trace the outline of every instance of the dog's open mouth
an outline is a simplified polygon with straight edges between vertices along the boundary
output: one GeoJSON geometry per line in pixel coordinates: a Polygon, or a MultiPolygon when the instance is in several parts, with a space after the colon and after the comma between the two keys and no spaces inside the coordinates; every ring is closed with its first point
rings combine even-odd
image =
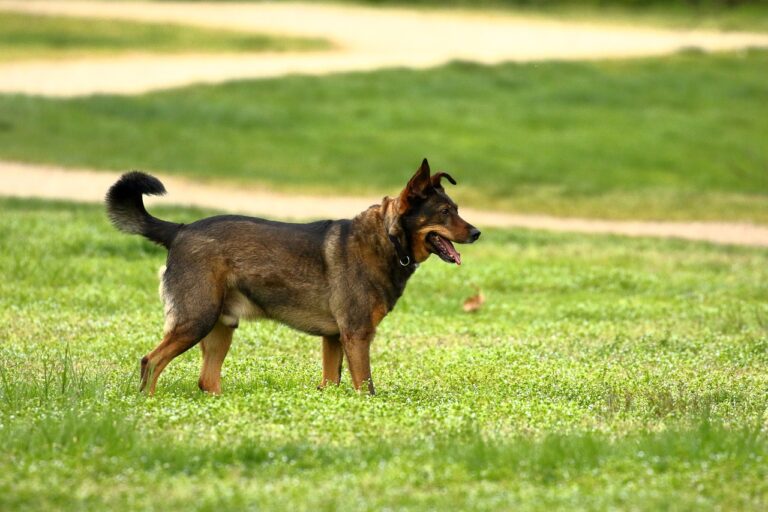
{"type": "Polygon", "coordinates": [[[461,256],[454,247],[451,241],[441,236],[434,232],[430,232],[427,236],[427,239],[431,246],[432,252],[448,263],[456,263],[457,265],[461,265],[461,256]]]}

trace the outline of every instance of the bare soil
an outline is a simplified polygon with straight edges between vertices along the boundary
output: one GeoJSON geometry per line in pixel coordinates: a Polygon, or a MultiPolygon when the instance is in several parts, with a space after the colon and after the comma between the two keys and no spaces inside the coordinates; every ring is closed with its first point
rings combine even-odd
{"type": "MultiPolygon", "coordinates": [[[[279,219],[302,220],[325,218],[349,218],[373,204],[380,202],[381,197],[337,197],[283,194],[263,188],[206,185],[175,177],[158,175],[170,193],[164,198],[148,198],[148,204],[172,204],[202,207],[279,219]]],[[[489,227],[513,227],[584,233],[604,233],[631,236],[676,238],[726,244],[768,247],[768,227],[744,223],[720,222],[670,222],[614,221],[513,214],[462,208],[463,216],[482,229],[489,227]]],[[[33,197],[91,202],[101,202],[108,188],[121,173],[25,164],[0,161],[0,196],[33,197]]]]}
{"type": "Polygon", "coordinates": [[[505,61],[572,60],[637,57],[667,54],[686,48],[719,51],[768,45],[768,34],[676,30],[619,25],[564,22],[505,14],[396,8],[376,8],[344,5],[279,2],[240,3],[172,2],[103,2],[67,0],[0,0],[0,9],[42,14],[135,20],[147,22],[166,22],[276,34],[325,38],[333,43],[334,49],[326,52],[201,55],[140,55],[5,63],[0,66],[0,92],[36,94],[65,97],[100,93],[133,94],[196,83],[215,83],[233,79],[273,77],[289,74],[322,74],[392,67],[427,68],[458,59],[492,64],[505,61]]]}

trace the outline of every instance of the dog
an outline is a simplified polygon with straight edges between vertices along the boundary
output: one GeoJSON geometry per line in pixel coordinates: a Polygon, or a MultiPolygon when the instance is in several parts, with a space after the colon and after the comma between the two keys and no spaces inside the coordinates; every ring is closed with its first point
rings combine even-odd
{"type": "Polygon", "coordinates": [[[444,191],[442,180],[457,184],[447,172],[431,173],[426,158],[397,198],[386,197],[352,219],[326,220],[302,224],[281,222],[236,215],[213,216],[188,224],[173,223],[151,216],[144,207],[142,195],[162,195],[167,191],[159,180],[138,170],[123,175],[106,193],[107,216],[119,231],[140,235],[168,249],[166,265],[160,272],[160,294],[164,304],[165,321],[163,341],[141,360],[141,390],[153,395],[160,374],[170,361],[200,342],[203,358],[198,385],[203,392],[221,393],[221,369],[240,319],[272,319],[306,333],[322,337],[322,377],[318,389],[340,382],[343,359],[346,355],[354,389],[375,393],[369,362],[370,346],[379,323],[393,309],[415,269],[433,253],[448,263],[461,265],[461,257],[451,242],[472,243],[480,237],[480,231],[459,216],[457,204],[444,191]]]}

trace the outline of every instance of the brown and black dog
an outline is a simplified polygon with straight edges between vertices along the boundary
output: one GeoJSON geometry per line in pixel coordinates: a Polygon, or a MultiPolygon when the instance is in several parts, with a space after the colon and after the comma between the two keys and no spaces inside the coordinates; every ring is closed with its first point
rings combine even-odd
{"type": "Polygon", "coordinates": [[[199,342],[204,357],[198,386],[204,391],[219,393],[221,369],[240,319],[269,318],[323,339],[323,369],[320,387],[340,382],[342,361],[345,354],[355,389],[365,385],[374,394],[368,351],[378,324],[391,311],[418,265],[434,253],[446,262],[460,264],[462,259],[451,243],[473,243],[481,232],[463,220],[441,184],[442,177],[455,184],[453,177],[441,171],[432,176],[426,159],[397,198],[386,197],[352,219],[295,224],[234,215],[213,216],[186,225],[164,221],[151,216],[144,207],[142,195],[164,195],[165,187],[154,177],[136,171],[123,175],[109,190],[106,197],[108,216],[117,228],[125,232],[139,234],[168,249],[167,263],[161,274],[160,293],[165,305],[165,324],[163,341],[141,360],[141,389],[153,394],[159,375],[170,361],[199,342]]]}

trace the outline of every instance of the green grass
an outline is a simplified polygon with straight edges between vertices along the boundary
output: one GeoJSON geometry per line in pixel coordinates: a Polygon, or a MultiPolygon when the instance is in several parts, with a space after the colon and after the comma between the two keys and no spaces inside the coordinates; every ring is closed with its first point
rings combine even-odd
{"type": "Polygon", "coordinates": [[[664,58],[609,62],[508,64],[490,67],[460,62],[428,71],[393,70],[322,77],[297,77],[193,87],[135,97],[104,96],[65,100],[0,95],[0,158],[121,170],[136,168],[218,181],[256,182],[277,188],[339,193],[395,194],[424,155],[438,168],[451,171],[460,184],[454,191],[461,204],[515,211],[606,218],[740,220],[768,223],[768,60],[768,51],[712,55],[690,52],[664,58]]]}
{"type": "Polygon", "coordinates": [[[610,4],[590,5],[558,4],[554,3],[545,6],[505,5],[496,5],[495,7],[520,13],[567,21],[595,23],[617,23],[638,26],[654,26],[664,28],[699,29],[706,30],[768,32],[768,3],[728,7],[708,5],[672,5],[668,2],[663,1],[648,5],[634,6],[610,4]]]}
{"type": "Polygon", "coordinates": [[[241,52],[276,51],[320,49],[326,48],[327,44],[320,40],[270,36],[225,30],[207,29],[171,24],[162,24],[70,17],[44,16],[0,11],[0,61],[42,58],[66,58],[87,56],[112,55],[124,53],[241,52]]]}
{"type": "MultiPolygon", "coordinates": [[[[768,401],[768,251],[685,242],[485,230],[481,243],[465,248],[462,268],[430,260],[420,268],[394,312],[382,323],[372,353],[378,396],[356,396],[345,374],[340,389],[314,390],[320,375],[319,340],[270,323],[249,323],[239,329],[224,371],[224,396],[206,397],[197,390],[198,350],[183,355],[164,372],[155,398],[137,395],[138,359],[156,343],[163,327],[155,274],[165,252],[140,239],[114,232],[100,207],[3,198],[0,237],[0,509],[325,510],[339,509],[590,510],[763,510],[768,500],[768,441],[765,430],[768,401]],[[485,307],[475,314],[463,314],[460,303],[478,286],[488,298],[485,307]]],[[[161,217],[188,222],[203,212],[160,209],[161,217]]]]}

